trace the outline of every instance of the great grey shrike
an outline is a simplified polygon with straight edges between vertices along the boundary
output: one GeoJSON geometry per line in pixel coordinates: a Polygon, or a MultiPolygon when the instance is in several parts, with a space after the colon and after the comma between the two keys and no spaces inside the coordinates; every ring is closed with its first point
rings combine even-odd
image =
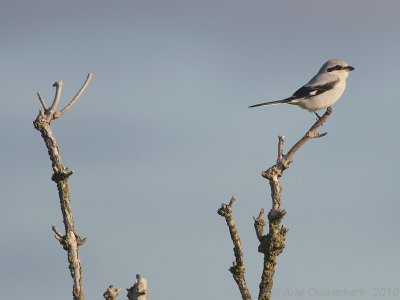
{"type": "Polygon", "coordinates": [[[249,108],[263,106],[279,104],[287,104],[296,105],[311,112],[312,112],[329,107],[336,103],[342,95],[346,86],[346,80],[349,74],[349,72],[354,70],[354,67],[350,66],[347,62],[337,59],[331,59],[324,64],[316,75],[305,85],[297,90],[291,97],[280,100],[262,103],[250,106],[249,108]]]}

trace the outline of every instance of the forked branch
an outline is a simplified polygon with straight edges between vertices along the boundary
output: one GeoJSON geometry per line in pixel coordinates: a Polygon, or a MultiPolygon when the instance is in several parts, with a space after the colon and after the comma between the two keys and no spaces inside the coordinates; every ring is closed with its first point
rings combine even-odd
{"type": "Polygon", "coordinates": [[[278,145],[278,156],[276,164],[271,167],[262,173],[262,176],[268,180],[271,188],[272,207],[268,214],[269,232],[266,236],[260,236],[260,228],[265,221],[262,213],[255,222],[257,236],[260,242],[258,251],[264,254],[264,259],[263,270],[259,287],[259,300],[267,300],[271,299],[271,292],[273,284],[273,279],[277,257],[281,254],[285,246],[285,240],[288,229],[283,225],[279,225],[286,214],[285,210],[281,209],[281,197],[282,189],[280,179],[283,173],[289,166],[295,153],[306,143],[312,139],[321,137],[326,135],[326,133],[321,134],[317,133],[318,128],[323,125],[332,112],[332,110],[329,106],[324,115],[318,119],[302,138],[284,155],[284,137],[280,135],[278,145]]]}
{"type": "Polygon", "coordinates": [[[86,89],[93,77],[92,73],[89,73],[84,83],[80,89],[74,97],[60,112],[56,114],[55,118],[57,118],[61,116],[69,110],[77,101],[81,96],[82,94],[86,89]]]}
{"type": "Polygon", "coordinates": [[[86,239],[81,237],[76,233],[75,228],[70,198],[69,181],[69,177],[73,172],[62,164],[61,155],[57,142],[50,126],[51,122],[55,119],[59,117],[71,108],[79,98],[93,77],[91,73],[89,73],[85,82],[77,94],[65,108],[59,112],[57,108],[60,101],[63,84],[61,80],[54,84],[56,91],[54,99],[50,107],[47,107],[42,97],[39,93],[37,95],[42,106],[39,110],[39,114],[33,123],[35,128],[40,132],[47,148],[52,165],[53,172],[52,179],[57,185],[65,232],[64,236],[53,225],[52,229],[56,238],[67,252],[70,272],[73,279],[73,300],[84,300],[84,294],[82,280],[82,272],[78,249],[80,245],[84,243],[86,239]]]}
{"type": "MultiPolygon", "coordinates": [[[[324,124],[332,112],[331,107],[328,107],[324,115],[318,119],[302,138],[284,155],[284,136],[279,136],[278,147],[278,157],[275,165],[262,172],[262,176],[268,180],[271,188],[272,207],[268,214],[268,223],[269,231],[267,235],[264,235],[264,228],[266,224],[264,213],[264,209],[261,209],[258,217],[254,219],[254,225],[257,237],[260,242],[258,249],[259,252],[264,254],[263,270],[259,287],[258,300],[270,300],[277,257],[281,254],[285,246],[285,240],[288,229],[284,226],[279,225],[287,212],[281,208],[281,198],[282,188],[280,183],[280,179],[284,172],[289,166],[295,153],[306,143],[312,139],[322,137],[328,133],[319,134],[316,130],[324,124]]],[[[243,299],[252,299],[245,280],[244,257],[239,236],[232,215],[232,206],[235,199],[233,197],[228,205],[222,204],[218,212],[226,220],[234,246],[234,252],[236,260],[230,270],[240,290],[243,299]]]]}

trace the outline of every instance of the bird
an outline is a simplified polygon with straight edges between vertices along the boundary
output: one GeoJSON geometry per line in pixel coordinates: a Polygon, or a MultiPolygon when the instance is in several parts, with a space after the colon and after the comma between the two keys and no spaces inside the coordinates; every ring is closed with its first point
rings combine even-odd
{"type": "Polygon", "coordinates": [[[293,95],[285,99],[261,103],[250,106],[248,108],[280,104],[287,104],[296,105],[311,112],[314,112],[319,117],[316,111],[330,107],[340,99],[346,87],[346,80],[350,71],[356,70],[345,61],[340,59],[331,59],[324,63],[316,75],[306,84],[293,93],[293,95]]]}

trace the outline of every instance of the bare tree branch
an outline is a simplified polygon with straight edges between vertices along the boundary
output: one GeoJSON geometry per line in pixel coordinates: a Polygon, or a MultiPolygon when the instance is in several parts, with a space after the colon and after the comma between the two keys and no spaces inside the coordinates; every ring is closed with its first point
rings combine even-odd
{"type": "Polygon", "coordinates": [[[317,138],[323,137],[323,136],[327,135],[327,132],[321,134],[317,132],[318,128],[322,126],[326,121],[331,114],[332,112],[332,108],[328,107],[324,115],[318,119],[302,138],[289,150],[282,161],[283,164],[287,166],[291,163],[291,160],[295,153],[306,143],[312,139],[317,138]]]}
{"type": "Polygon", "coordinates": [[[88,85],[92,79],[93,78],[93,74],[91,73],[89,73],[84,83],[73,99],[58,113],[56,114],[55,118],[57,118],[64,114],[65,113],[75,104],[82,94],[86,89],[88,85]]]}
{"type": "Polygon", "coordinates": [[[117,297],[121,289],[122,288],[117,288],[112,285],[109,285],[108,289],[103,293],[103,297],[107,300],[115,300],[117,297]]]}
{"type": "MultiPolygon", "coordinates": [[[[285,136],[279,136],[278,147],[278,152],[276,164],[262,172],[262,176],[269,180],[271,191],[272,207],[268,214],[269,233],[264,236],[264,228],[266,224],[263,207],[261,210],[258,217],[254,218],[254,226],[257,237],[260,242],[258,249],[259,252],[264,254],[263,268],[259,290],[258,300],[270,300],[277,257],[281,254],[285,246],[285,241],[288,230],[284,225],[280,225],[283,218],[286,214],[285,210],[281,209],[281,198],[282,188],[280,183],[280,179],[283,173],[289,166],[295,153],[307,142],[315,138],[320,138],[328,133],[319,134],[317,131],[319,127],[323,125],[332,112],[331,107],[328,107],[324,115],[318,119],[302,138],[284,155],[284,146],[285,136]]],[[[232,217],[232,207],[235,200],[233,197],[228,205],[222,204],[217,213],[225,218],[234,246],[234,252],[236,260],[230,270],[238,286],[243,299],[251,299],[244,276],[245,271],[244,266],[244,258],[239,235],[232,217]]]]}
{"type": "Polygon", "coordinates": [[[55,238],[61,243],[62,243],[63,236],[59,230],[54,226],[52,226],[52,229],[55,234],[55,238]]]}
{"type": "Polygon", "coordinates": [[[50,113],[53,114],[56,112],[57,108],[58,105],[61,97],[62,87],[63,89],[63,84],[62,80],[56,82],[52,85],[56,87],[56,92],[55,97],[52,104],[50,108],[50,113]]]}
{"type": "Polygon", "coordinates": [[[234,279],[238,286],[243,300],[251,300],[251,296],[245,279],[245,275],[244,258],[240,237],[237,230],[236,225],[234,221],[232,216],[233,208],[233,204],[236,198],[232,197],[228,205],[222,204],[218,210],[218,214],[225,218],[226,222],[228,226],[232,241],[234,245],[234,249],[235,261],[230,269],[229,269],[232,274],[234,279]]]}
{"type": "Polygon", "coordinates": [[[42,106],[45,111],[47,108],[47,106],[43,98],[40,94],[41,93],[37,93],[37,95],[42,106]]]}
{"type": "Polygon", "coordinates": [[[70,272],[73,279],[73,300],[83,300],[84,296],[81,265],[78,251],[78,247],[84,243],[86,239],[81,237],[76,233],[75,228],[70,198],[69,181],[69,177],[73,172],[62,164],[60,151],[50,125],[51,121],[62,115],[56,111],[59,103],[63,84],[61,80],[53,84],[56,88],[56,93],[52,104],[47,110],[42,97],[38,94],[42,106],[39,110],[39,114],[33,123],[35,128],[40,132],[48,151],[52,165],[53,172],[52,179],[57,185],[65,230],[65,235],[62,235],[53,225],[53,230],[56,238],[67,252],[70,272]]]}
{"type": "Polygon", "coordinates": [[[131,287],[127,289],[128,293],[127,296],[129,300],[147,300],[148,295],[147,280],[147,279],[138,274],[137,273],[135,284],[131,287]]]}
{"type": "Polygon", "coordinates": [[[279,137],[278,150],[278,156],[277,163],[262,173],[263,177],[269,180],[271,189],[272,207],[268,214],[269,228],[269,233],[265,236],[260,237],[261,229],[263,222],[258,219],[263,219],[261,212],[255,223],[257,236],[259,237],[260,243],[258,251],[264,254],[264,259],[263,270],[259,287],[259,300],[267,300],[271,299],[271,292],[273,284],[273,278],[275,271],[276,260],[278,256],[283,250],[285,246],[285,240],[288,229],[284,226],[280,225],[281,221],[287,212],[281,208],[281,194],[282,190],[280,180],[283,173],[289,166],[295,153],[307,142],[314,138],[318,138],[326,135],[326,133],[321,134],[317,133],[318,128],[325,122],[332,112],[332,110],[329,106],[324,115],[318,119],[302,138],[290,149],[286,155],[283,155],[284,137],[279,137]]]}
{"type": "Polygon", "coordinates": [[[278,160],[276,161],[281,161],[283,158],[284,144],[285,136],[279,136],[278,139],[279,137],[278,148],[278,160]]]}

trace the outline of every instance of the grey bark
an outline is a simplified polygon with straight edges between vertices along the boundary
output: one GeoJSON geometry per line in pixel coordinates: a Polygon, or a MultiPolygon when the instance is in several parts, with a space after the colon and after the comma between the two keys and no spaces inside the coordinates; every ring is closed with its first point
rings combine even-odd
{"type": "Polygon", "coordinates": [[[73,280],[73,300],[84,300],[84,292],[82,280],[82,271],[78,248],[84,243],[86,239],[81,237],[76,233],[73,216],[69,184],[69,178],[74,172],[63,165],[59,148],[51,127],[51,122],[64,114],[74,105],[88,85],[92,78],[92,74],[88,74],[86,81],[76,95],[65,108],[57,112],[57,107],[59,103],[63,86],[63,82],[59,81],[54,84],[56,88],[56,93],[51,106],[47,108],[42,96],[38,94],[39,100],[42,106],[37,117],[33,122],[34,126],[41,134],[47,148],[52,165],[53,172],[52,179],[57,186],[65,231],[64,235],[53,226],[52,229],[55,234],[55,238],[60,242],[67,254],[71,276],[73,280]]]}
{"type": "MultiPolygon", "coordinates": [[[[262,276],[259,286],[258,300],[270,300],[277,258],[283,251],[285,246],[285,241],[288,230],[281,222],[286,213],[281,207],[281,199],[282,189],[280,181],[284,171],[288,168],[291,163],[294,155],[304,144],[313,139],[325,136],[327,133],[319,134],[317,131],[324,123],[332,113],[331,107],[328,107],[324,115],[318,118],[311,128],[306,133],[285,155],[284,152],[284,136],[279,136],[278,147],[278,157],[275,165],[262,172],[262,176],[269,181],[271,191],[272,205],[271,209],[267,215],[269,232],[264,236],[264,228],[266,224],[264,213],[264,209],[261,209],[258,217],[254,219],[255,231],[260,244],[257,250],[264,255],[262,276]]],[[[251,296],[249,292],[245,278],[244,257],[239,235],[234,221],[232,215],[232,206],[235,199],[233,196],[229,204],[222,204],[217,213],[225,218],[234,246],[234,252],[236,260],[230,270],[239,288],[243,300],[250,300],[251,296]]]]}

